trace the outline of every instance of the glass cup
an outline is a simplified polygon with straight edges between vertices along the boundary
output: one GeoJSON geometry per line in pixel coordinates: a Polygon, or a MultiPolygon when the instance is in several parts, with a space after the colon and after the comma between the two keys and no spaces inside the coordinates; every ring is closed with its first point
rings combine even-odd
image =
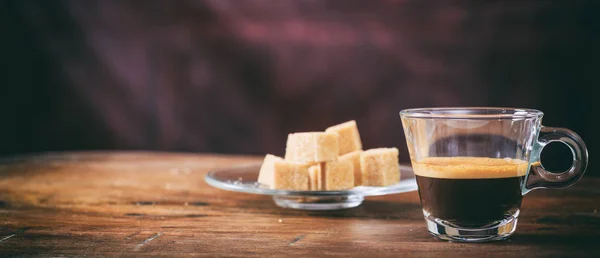
{"type": "Polygon", "coordinates": [[[421,204],[428,230],[433,235],[444,240],[466,242],[481,242],[505,239],[515,231],[520,211],[522,196],[535,188],[561,188],[570,186],[583,176],[588,162],[587,149],[582,139],[575,133],[567,129],[541,126],[543,113],[537,110],[527,109],[472,107],[470,108],[423,108],[402,110],[400,114],[412,165],[416,177],[421,204]],[[552,142],[561,142],[571,149],[573,156],[572,166],[564,172],[554,173],[545,170],[540,161],[540,154],[545,146],[552,142]]]}

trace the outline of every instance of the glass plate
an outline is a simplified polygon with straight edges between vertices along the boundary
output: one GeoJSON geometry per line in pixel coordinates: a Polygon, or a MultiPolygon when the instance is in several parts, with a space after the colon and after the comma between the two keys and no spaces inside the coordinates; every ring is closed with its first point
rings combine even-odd
{"type": "Polygon", "coordinates": [[[382,187],[374,187],[360,186],[352,189],[339,191],[297,191],[269,189],[257,182],[257,180],[261,163],[215,170],[208,173],[205,178],[206,182],[210,185],[217,188],[225,190],[254,194],[271,195],[278,206],[286,208],[302,209],[307,210],[331,210],[351,208],[359,206],[363,201],[365,196],[376,196],[416,191],[417,187],[416,181],[411,166],[400,165],[401,179],[399,183],[393,185],[382,187]]]}

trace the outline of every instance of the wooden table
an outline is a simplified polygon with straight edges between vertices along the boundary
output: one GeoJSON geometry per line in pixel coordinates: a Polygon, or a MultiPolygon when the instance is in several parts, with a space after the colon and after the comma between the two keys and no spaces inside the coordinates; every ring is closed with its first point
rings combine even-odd
{"type": "Polygon", "coordinates": [[[0,256],[31,255],[56,256],[109,256],[164,255],[169,256],[192,255],[215,256],[322,256],[327,255],[379,257],[383,256],[470,257],[495,256],[527,257],[534,256],[600,256],[600,179],[585,178],[573,187],[561,190],[539,190],[525,196],[517,233],[507,241],[481,244],[467,244],[439,241],[426,231],[416,192],[369,198],[360,206],[354,209],[334,211],[306,211],[278,208],[268,196],[234,193],[213,188],[204,183],[204,175],[211,169],[245,163],[260,162],[261,157],[128,152],[112,153],[110,152],[49,154],[16,158],[0,165],[0,256]]]}

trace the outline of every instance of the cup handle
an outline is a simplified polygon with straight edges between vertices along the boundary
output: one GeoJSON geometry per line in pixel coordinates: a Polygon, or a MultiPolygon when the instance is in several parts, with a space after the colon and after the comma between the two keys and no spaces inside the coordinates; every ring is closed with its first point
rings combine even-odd
{"type": "Polygon", "coordinates": [[[562,188],[570,186],[577,182],[583,175],[586,169],[588,162],[588,153],[584,142],[579,135],[568,129],[564,128],[546,127],[542,126],[540,130],[540,134],[538,139],[535,143],[531,155],[531,166],[522,188],[523,195],[534,189],[541,188],[562,188]],[[553,173],[546,170],[541,163],[540,155],[544,147],[548,144],[554,142],[560,142],[568,146],[571,150],[573,157],[573,162],[571,166],[568,170],[558,173],[553,173]]]}

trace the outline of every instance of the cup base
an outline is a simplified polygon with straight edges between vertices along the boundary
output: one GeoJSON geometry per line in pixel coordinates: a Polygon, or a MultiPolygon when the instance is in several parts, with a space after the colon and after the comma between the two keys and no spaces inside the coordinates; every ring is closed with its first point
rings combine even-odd
{"type": "Polygon", "coordinates": [[[518,212],[512,216],[502,220],[493,222],[483,227],[472,228],[470,227],[459,227],[453,224],[443,220],[435,218],[425,212],[424,211],[426,224],[429,231],[432,235],[442,240],[454,242],[485,242],[502,240],[506,239],[512,235],[516,229],[519,214],[518,212]]]}

